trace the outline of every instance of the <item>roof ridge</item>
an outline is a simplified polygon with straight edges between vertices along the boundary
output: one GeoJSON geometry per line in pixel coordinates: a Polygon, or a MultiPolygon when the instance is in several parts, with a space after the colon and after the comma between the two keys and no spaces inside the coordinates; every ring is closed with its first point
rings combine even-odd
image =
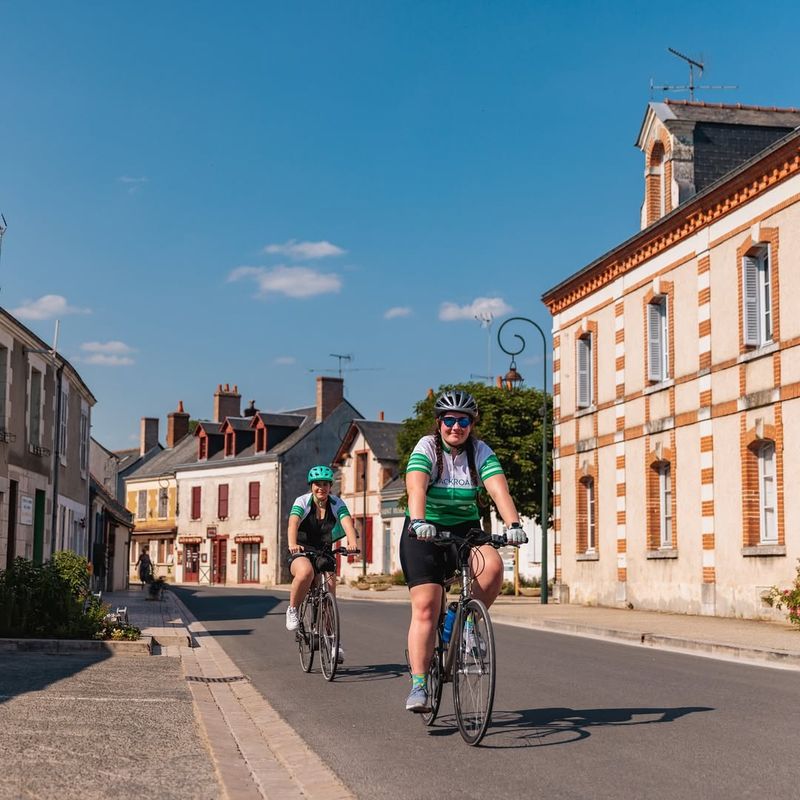
{"type": "Polygon", "coordinates": [[[667,98],[663,102],[668,105],[707,108],[727,109],[734,110],[746,110],[772,112],[789,112],[796,113],[800,112],[800,108],[794,107],[763,106],[738,103],[734,104],[722,103],[712,103],[704,101],[679,100],[667,98]]]}

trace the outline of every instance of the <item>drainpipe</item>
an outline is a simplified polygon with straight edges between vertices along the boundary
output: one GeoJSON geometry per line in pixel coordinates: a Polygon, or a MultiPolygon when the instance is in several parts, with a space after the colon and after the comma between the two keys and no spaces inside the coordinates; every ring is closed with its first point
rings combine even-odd
{"type": "Polygon", "coordinates": [[[60,437],[63,373],[64,365],[63,360],[56,370],[56,412],[54,430],[53,463],[52,478],[53,494],[51,524],[51,556],[56,550],[56,539],[58,508],[58,495],[60,456],[60,437]]]}

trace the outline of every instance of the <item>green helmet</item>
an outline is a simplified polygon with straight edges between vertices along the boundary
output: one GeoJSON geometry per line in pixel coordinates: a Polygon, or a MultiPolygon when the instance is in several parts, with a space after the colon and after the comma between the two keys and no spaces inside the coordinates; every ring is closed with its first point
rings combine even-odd
{"type": "Polygon", "coordinates": [[[334,476],[333,470],[329,467],[325,465],[318,465],[309,469],[307,476],[307,483],[318,482],[322,481],[333,482],[334,476]]]}

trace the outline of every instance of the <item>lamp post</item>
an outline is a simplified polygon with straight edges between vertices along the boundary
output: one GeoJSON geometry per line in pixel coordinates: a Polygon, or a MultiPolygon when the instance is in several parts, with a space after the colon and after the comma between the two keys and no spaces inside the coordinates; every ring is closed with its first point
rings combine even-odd
{"type": "Polygon", "coordinates": [[[511,357],[509,370],[503,379],[504,385],[510,390],[520,387],[524,379],[516,369],[515,356],[523,352],[526,346],[525,339],[516,332],[514,336],[519,342],[519,349],[507,349],[503,346],[501,338],[503,330],[507,324],[517,321],[528,323],[537,329],[542,338],[543,354],[542,427],[541,480],[542,484],[541,493],[541,604],[548,604],[548,519],[549,515],[548,492],[548,471],[547,458],[548,454],[547,433],[547,341],[543,329],[533,320],[523,317],[511,317],[503,322],[497,333],[498,344],[502,351],[511,357]]]}

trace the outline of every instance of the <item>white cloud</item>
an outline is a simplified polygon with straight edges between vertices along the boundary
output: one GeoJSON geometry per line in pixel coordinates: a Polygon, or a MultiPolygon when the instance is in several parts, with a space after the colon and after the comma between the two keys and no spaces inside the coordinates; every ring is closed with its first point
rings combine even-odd
{"type": "Polygon", "coordinates": [[[144,176],[138,177],[124,176],[119,176],[118,181],[126,185],[129,193],[134,193],[150,180],[144,176]]]}
{"type": "Polygon", "coordinates": [[[412,309],[409,307],[393,307],[384,312],[384,318],[388,320],[397,318],[406,317],[412,314],[412,309]]]}
{"type": "Polygon", "coordinates": [[[135,363],[133,359],[128,356],[124,356],[102,353],[94,353],[86,358],[80,358],[81,363],[102,366],[128,366],[135,363]]]}
{"type": "Polygon", "coordinates": [[[274,363],[277,365],[291,365],[296,363],[296,359],[291,356],[282,356],[275,358],[274,363]]]}
{"type": "Polygon", "coordinates": [[[33,301],[27,300],[19,307],[11,310],[11,314],[21,319],[36,320],[43,320],[71,314],[91,314],[91,309],[70,306],[65,297],[58,295],[45,295],[33,301]]]}
{"type": "Polygon", "coordinates": [[[495,319],[508,313],[513,310],[502,298],[496,297],[492,298],[478,297],[471,304],[460,306],[451,302],[445,302],[440,306],[439,319],[443,321],[472,320],[479,314],[491,314],[495,319]]]}
{"type": "Polygon", "coordinates": [[[270,244],[264,247],[263,252],[267,254],[278,254],[287,256],[295,260],[310,260],[343,255],[347,251],[327,241],[311,242],[302,242],[292,239],[282,244],[270,244]]]}
{"type": "Polygon", "coordinates": [[[269,294],[282,294],[288,297],[305,298],[323,294],[340,292],[342,284],[340,276],[334,273],[323,273],[308,267],[279,265],[271,268],[243,266],[234,269],[228,277],[228,282],[251,278],[255,281],[259,289],[258,296],[263,297],[269,294]]]}
{"type": "Polygon", "coordinates": [[[105,342],[86,342],[81,345],[81,349],[87,352],[94,353],[98,353],[110,355],[126,355],[134,352],[136,350],[123,342],[115,340],[105,342]]]}

